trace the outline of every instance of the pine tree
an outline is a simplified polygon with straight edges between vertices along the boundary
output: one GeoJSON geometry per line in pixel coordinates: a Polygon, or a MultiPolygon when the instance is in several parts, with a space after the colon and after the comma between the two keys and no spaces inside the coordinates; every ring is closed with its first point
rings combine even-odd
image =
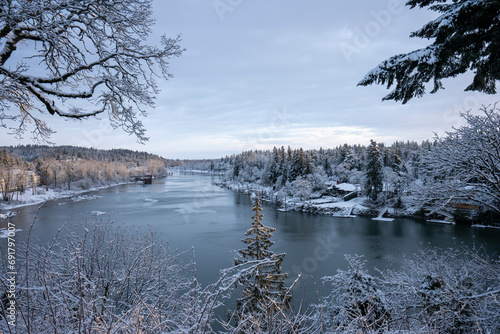
{"type": "Polygon", "coordinates": [[[324,154],[326,155],[320,157],[323,159],[323,164],[322,162],[323,168],[327,176],[329,177],[333,176],[333,173],[332,168],[328,154],[324,154]]]}
{"type": "Polygon", "coordinates": [[[281,184],[279,185],[284,186],[289,181],[290,177],[289,178],[290,171],[291,155],[291,151],[290,147],[288,147],[288,151],[287,153],[282,145],[280,152],[280,162],[281,168],[280,170],[281,184]]]}
{"type": "Polygon", "coordinates": [[[369,274],[366,269],[366,262],[358,255],[344,255],[349,264],[347,270],[339,270],[335,276],[328,276],[321,278],[325,282],[331,282],[333,289],[332,293],[323,300],[322,309],[323,307],[325,327],[336,329],[335,333],[386,333],[387,325],[392,321],[391,316],[384,293],[381,289],[377,279],[369,274]]]}
{"type": "Polygon", "coordinates": [[[365,164],[366,180],[365,187],[367,195],[373,200],[375,201],[380,193],[383,189],[383,184],[382,163],[381,158],[382,156],[379,148],[374,140],[370,140],[370,145],[367,149],[366,156],[366,166],[365,164]]]}
{"type": "Polygon", "coordinates": [[[239,155],[238,155],[234,158],[233,169],[233,176],[234,178],[238,177],[240,173],[243,168],[243,161],[241,156],[239,155]]]}
{"type": "Polygon", "coordinates": [[[271,185],[275,185],[276,182],[279,176],[281,167],[280,164],[280,159],[278,149],[274,146],[272,153],[271,158],[268,175],[269,181],[271,185]]]}
{"type": "Polygon", "coordinates": [[[270,240],[276,228],[265,226],[262,222],[263,216],[261,213],[262,210],[258,196],[256,197],[253,209],[255,213],[253,217],[252,227],[244,234],[248,237],[242,240],[248,247],[240,250],[235,260],[235,265],[240,265],[250,262],[261,261],[256,266],[256,270],[252,272],[252,275],[245,278],[243,282],[244,286],[243,297],[237,300],[237,314],[239,322],[248,319],[254,319],[248,323],[252,323],[255,327],[255,321],[277,313],[281,309],[288,309],[291,297],[284,285],[288,275],[282,272],[281,265],[284,259],[285,254],[276,254],[268,249],[275,243],[270,240]]]}
{"type": "Polygon", "coordinates": [[[404,54],[396,55],[381,63],[361,80],[358,85],[368,86],[374,83],[386,85],[389,89],[393,84],[397,87],[382,100],[393,100],[405,103],[414,97],[420,97],[425,94],[426,84],[432,81],[433,85],[432,94],[443,88],[442,79],[446,78],[455,77],[470,70],[474,71],[474,77],[472,83],[464,90],[469,91],[479,91],[489,94],[496,94],[496,81],[500,79],[500,62],[498,56],[500,49],[499,37],[500,29],[499,19],[500,7],[500,1],[478,0],[445,1],[441,0],[411,0],[406,3],[411,7],[429,7],[429,9],[441,13],[439,17],[423,26],[420,30],[412,33],[410,37],[423,38],[434,41],[427,47],[404,54]]]}

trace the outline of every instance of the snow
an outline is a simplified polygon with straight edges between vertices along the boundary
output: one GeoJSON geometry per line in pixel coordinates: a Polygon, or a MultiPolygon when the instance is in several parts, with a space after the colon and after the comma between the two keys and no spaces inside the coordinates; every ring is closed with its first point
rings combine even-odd
{"type": "Polygon", "coordinates": [[[381,221],[394,221],[394,218],[390,218],[384,217],[383,216],[388,210],[388,206],[386,205],[381,211],[380,209],[379,215],[376,217],[372,218],[372,220],[381,221]]]}
{"type": "Polygon", "coordinates": [[[449,224],[447,225],[453,224],[454,226],[455,222],[453,221],[444,220],[434,219],[430,219],[426,221],[429,223],[433,223],[444,224],[449,224]]]}
{"type": "Polygon", "coordinates": [[[8,211],[4,213],[0,213],[0,219],[6,219],[14,216],[15,214],[15,212],[8,211]]]}
{"type": "Polygon", "coordinates": [[[106,214],[106,212],[100,211],[91,211],[92,214],[98,216],[106,214]]]}
{"type": "Polygon", "coordinates": [[[437,62],[436,52],[436,48],[432,47],[428,47],[423,49],[417,50],[410,53],[405,57],[404,57],[400,60],[403,61],[408,60],[416,62],[424,62],[431,65],[437,62]]]}
{"type": "Polygon", "coordinates": [[[325,196],[321,198],[313,199],[312,199],[307,202],[316,205],[336,202],[340,200],[340,198],[331,196],[325,196]]]}
{"type": "Polygon", "coordinates": [[[389,221],[394,221],[394,218],[378,217],[375,217],[371,218],[372,220],[379,221],[386,221],[391,222],[389,221]]]}
{"type": "MultiPolygon", "coordinates": [[[[348,201],[344,201],[341,197],[333,196],[322,196],[318,198],[307,198],[301,199],[300,197],[284,196],[278,191],[273,191],[271,187],[264,187],[256,183],[223,182],[218,185],[227,188],[240,191],[247,194],[264,194],[261,200],[274,202],[278,199],[282,204],[275,210],[283,212],[294,210],[297,211],[330,215],[337,217],[353,217],[357,214],[370,214],[370,209],[366,204],[370,200],[366,197],[357,197],[348,201]]],[[[335,187],[340,187],[346,191],[351,191],[356,190],[357,185],[348,183],[341,183],[335,187]]]]}
{"type": "Polygon", "coordinates": [[[335,186],[342,191],[346,191],[350,192],[355,191],[357,190],[357,186],[355,184],[347,183],[341,183],[335,186]]]}
{"type": "Polygon", "coordinates": [[[341,201],[330,203],[320,204],[316,206],[320,208],[327,209],[333,215],[337,217],[356,217],[351,213],[356,210],[357,213],[364,213],[369,211],[369,208],[363,205],[368,199],[367,197],[359,197],[346,201],[341,201]]]}
{"type": "Polygon", "coordinates": [[[472,227],[477,228],[481,228],[496,229],[500,229],[500,226],[483,225],[481,224],[473,224],[472,227]]]}
{"type": "Polygon", "coordinates": [[[363,204],[369,199],[365,197],[359,197],[352,199],[348,202],[336,197],[326,196],[324,198],[307,200],[297,200],[292,198],[288,200],[286,206],[288,210],[291,209],[299,211],[333,215],[337,217],[352,217],[351,213],[354,211],[357,213],[367,213],[370,209],[363,204]]]}
{"type": "MultiPolygon", "coordinates": [[[[125,183],[114,183],[106,185],[83,190],[61,190],[47,189],[44,187],[37,187],[34,194],[29,190],[24,193],[17,196],[11,201],[7,203],[4,202],[0,203],[0,210],[9,210],[20,207],[40,204],[50,200],[62,199],[66,198],[74,202],[97,199],[103,196],[91,195],[80,195],[80,194],[117,185],[125,183]]],[[[61,202],[59,205],[67,204],[67,202],[61,202]]],[[[6,212],[1,215],[7,214],[6,212]]]]}

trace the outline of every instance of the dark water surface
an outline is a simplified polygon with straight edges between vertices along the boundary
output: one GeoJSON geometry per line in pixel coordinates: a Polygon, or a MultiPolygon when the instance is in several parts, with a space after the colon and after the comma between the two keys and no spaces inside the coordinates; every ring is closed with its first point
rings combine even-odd
{"type": "MultiPolygon", "coordinates": [[[[139,228],[139,233],[146,230],[148,226],[161,232],[172,248],[183,250],[195,249],[196,269],[199,281],[204,285],[216,281],[219,276],[219,270],[231,266],[236,250],[245,247],[241,240],[252,221],[252,201],[250,197],[241,193],[220,188],[211,183],[211,177],[203,175],[175,175],[168,178],[154,181],[153,185],[127,184],[87,193],[86,199],[76,201],[69,199],[50,201],[41,207],[32,234],[41,240],[49,240],[65,222],[78,223],[89,217],[114,221],[139,228]]],[[[335,275],[337,268],[346,269],[344,254],[362,254],[368,262],[368,269],[373,273],[372,269],[398,268],[404,256],[410,255],[421,247],[436,246],[443,248],[466,246],[484,247],[490,253],[500,253],[500,230],[475,229],[468,226],[429,224],[425,222],[401,218],[392,222],[374,221],[367,217],[347,218],[335,218],[331,216],[307,214],[293,211],[285,212],[276,211],[271,203],[263,203],[264,223],[277,229],[273,237],[275,244],[272,248],[276,253],[283,252],[287,253],[283,266],[284,271],[289,273],[290,281],[301,271],[305,280],[299,284],[307,287],[306,294],[311,295],[311,282],[316,281],[321,292],[328,292],[322,286],[320,278],[326,275],[335,275]]],[[[11,220],[17,228],[26,231],[31,224],[39,206],[29,206],[12,210],[17,213],[11,220]]],[[[0,227],[5,229],[8,220],[0,220],[0,227]]],[[[6,239],[0,239],[0,244],[4,253],[6,239]]],[[[26,232],[18,232],[20,239],[26,232]]]]}

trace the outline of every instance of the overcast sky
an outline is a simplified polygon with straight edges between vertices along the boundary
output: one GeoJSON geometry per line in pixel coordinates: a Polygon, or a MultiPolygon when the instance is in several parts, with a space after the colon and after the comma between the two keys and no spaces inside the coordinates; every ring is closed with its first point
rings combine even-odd
{"type": "MultiPolygon", "coordinates": [[[[171,80],[160,82],[161,92],[156,101],[157,106],[144,121],[150,140],[144,145],[137,144],[136,139],[110,127],[106,119],[80,122],[50,121],[56,133],[51,140],[58,145],[77,145],[101,148],[128,148],[156,153],[166,158],[214,158],[251,149],[270,149],[274,146],[302,147],[306,149],[334,147],[345,143],[367,145],[370,139],[389,144],[397,140],[423,140],[432,138],[434,132],[441,133],[459,124],[459,112],[494,102],[496,97],[463,91],[471,79],[470,75],[444,81],[445,90],[410,101],[407,105],[380,99],[390,92],[382,86],[357,87],[358,83],[368,71],[390,56],[423,47],[429,42],[408,37],[437,14],[422,9],[410,9],[400,0],[316,0],[312,1],[284,0],[265,1],[261,0],[154,0],[154,14],[157,20],[151,42],[157,43],[161,34],[173,37],[182,34],[181,46],[188,50],[181,57],[170,60],[170,69],[174,76],[171,80]]],[[[4,144],[11,145],[19,142],[2,132],[0,138],[4,144]]]]}

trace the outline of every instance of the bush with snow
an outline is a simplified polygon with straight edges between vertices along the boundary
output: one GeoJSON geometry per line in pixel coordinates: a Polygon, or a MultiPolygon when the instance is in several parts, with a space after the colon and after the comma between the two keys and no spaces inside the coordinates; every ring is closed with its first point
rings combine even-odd
{"type": "MultiPolygon", "coordinates": [[[[8,322],[0,319],[0,332],[5,333],[147,333],[182,330],[186,332],[199,323],[199,314],[196,309],[199,304],[196,281],[190,274],[191,264],[182,261],[179,253],[169,249],[156,232],[149,231],[143,235],[106,221],[88,221],[81,227],[73,227],[65,237],[60,236],[47,246],[28,241],[24,251],[19,250],[16,299],[17,315],[16,329],[9,326],[8,322]]],[[[7,271],[4,266],[0,274],[4,301],[7,289],[6,276],[7,271]]]]}

